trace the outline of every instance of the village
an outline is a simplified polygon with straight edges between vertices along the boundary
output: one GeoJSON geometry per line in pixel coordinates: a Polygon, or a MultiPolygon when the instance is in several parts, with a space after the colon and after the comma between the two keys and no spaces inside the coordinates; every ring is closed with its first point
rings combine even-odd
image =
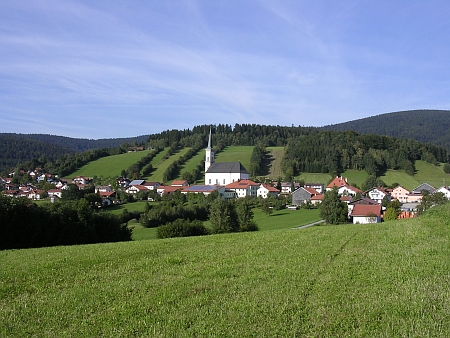
{"type": "Polygon", "coordinates": [[[10,173],[9,177],[5,178],[0,177],[0,185],[5,195],[12,197],[25,197],[34,201],[46,199],[53,203],[61,199],[64,190],[68,189],[70,185],[75,186],[81,189],[93,188],[93,193],[97,194],[98,200],[97,204],[99,208],[123,203],[125,199],[129,201],[144,200],[154,201],[178,192],[184,195],[197,194],[209,195],[213,193],[226,200],[241,198],[260,198],[265,199],[271,197],[286,199],[286,209],[295,210],[302,207],[317,207],[322,201],[326,191],[336,189],[341,201],[347,204],[348,212],[348,221],[355,223],[377,223],[383,220],[386,209],[383,203],[397,201],[400,205],[399,219],[404,218],[412,218],[416,216],[418,206],[421,202],[424,194],[442,193],[445,198],[450,199],[450,188],[446,186],[436,188],[425,182],[412,190],[408,190],[400,185],[393,188],[377,187],[364,191],[350,185],[347,179],[341,176],[335,177],[329,184],[285,182],[259,183],[250,179],[250,174],[240,162],[215,162],[214,151],[211,144],[211,132],[205,152],[205,184],[195,184],[191,185],[185,180],[174,180],[168,185],[158,182],[153,182],[140,179],[131,180],[125,177],[118,177],[114,185],[96,185],[92,178],[82,176],[78,176],[71,179],[61,179],[48,173],[43,173],[38,169],[29,173],[22,172],[21,175],[28,175],[36,183],[18,184],[13,183],[14,172],[10,173]],[[35,185],[41,185],[45,182],[50,189],[38,189],[35,185]]]}

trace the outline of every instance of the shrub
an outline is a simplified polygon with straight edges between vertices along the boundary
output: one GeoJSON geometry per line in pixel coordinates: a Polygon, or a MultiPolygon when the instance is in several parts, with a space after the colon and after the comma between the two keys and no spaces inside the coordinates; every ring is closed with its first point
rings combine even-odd
{"type": "Polygon", "coordinates": [[[182,219],[178,219],[173,222],[165,225],[159,226],[157,229],[157,238],[163,238],[184,237],[195,236],[208,235],[209,233],[207,229],[201,221],[197,220],[191,221],[187,221],[182,219]]]}

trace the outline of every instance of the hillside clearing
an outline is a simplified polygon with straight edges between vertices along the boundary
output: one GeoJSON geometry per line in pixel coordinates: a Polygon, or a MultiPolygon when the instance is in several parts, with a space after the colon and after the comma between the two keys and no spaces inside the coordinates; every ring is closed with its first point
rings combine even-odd
{"type": "Polygon", "coordinates": [[[84,176],[89,177],[99,176],[108,177],[116,177],[120,176],[121,170],[125,170],[133,164],[139,161],[143,157],[150,153],[152,150],[145,150],[143,151],[139,151],[104,157],[91,162],[85,165],[72,174],[68,175],[68,177],[84,176]]]}
{"type": "Polygon", "coordinates": [[[151,336],[185,337],[189,336],[266,337],[282,336],[361,337],[450,337],[449,295],[450,291],[450,231],[448,224],[450,209],[448,205],[418,219],[367,225],[318,226],[302,230],[283,230],[149,241],[5,251],[0,251],[0,337],[44,336],[48,337],[151,336]]]}

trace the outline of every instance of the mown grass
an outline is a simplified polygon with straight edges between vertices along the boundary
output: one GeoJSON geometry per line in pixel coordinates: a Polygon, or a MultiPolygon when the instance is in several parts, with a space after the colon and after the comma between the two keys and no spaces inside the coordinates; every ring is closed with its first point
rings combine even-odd
{"type": "Polygon", "coordinates": [[[280,177],[284,176],[283,172],[281,168],[281,162],[284,155],[285,149],[284,147],[267,147],[266,150],[270,153],[268,154],[271,160],[269,167],[269,173],[265,176],[271,179],[276,180],[280,177]]]}
{"type": "MultiPolygon", "coordinates": [[[[201,161],[205,159],[205,152],[202,150],[195,155],[185,163],[180,171],[180,173],[176,179],[180,180],[183,172],[188,172],[192,173],[197,167],[201,162],[201,161]]],[[[203,172],[202,179],[196,182],[198,183],[203,183],[204,181],[204,171],[203,172]]],[[[203,169],[204,170],[204,166],[203,169]]]]}
{"type": "Polygon", "coordinates": [[[347,178],[348,183],[351,184],[355,184],[359,187],[361,188],[368,176],[367,172],[362,170],[347,170],[341,174],[342,177],[347,178]]]}
{"type": "MultiPolygon", "coordinates": [[[[177,160],[182,156],[187,153],[187,151],[191,148],[184,148],[172,155],[167,159],[162,158],[165,154],[166,153],[160,154],[161,158],[158,158],[159,163],[158,161],[154,166],[154,170],[148,178],[149,181],[159,182],[163,182],[163,177],[166,170],[173,162],[177,160]]],[[[156,163],[156,157],[154,160],[155,160],[156,163]]],[[[152,163],[153,165],[153,160],[152,163]]]]}
{"type": "Polygon", "coordinates": [[[296,179],[296,181],[302,180],[306,183],[322,183],[326,186],[330,181],[332,177],[331,176],[330,174],[322,173],[301,173],[296,179]]]}
{"type": "Polygon", "coordinates": [[[116,177],[120,176],[121,170],[125,170],[133,164],[139,161],[143,157],[150,153],[152,150],[146,150],[140,151],[127,153],[105,157],[89,163],[67,176],[72,178],[78,176],[94,177],[95,176],[112,177],[116,177]]]}
{"type": "Polygon", "coordinates": [[[121,243],[4,251],[0,252],[0,336],[5,337],[147,337],[151,336],[176,337],[210,336],[241,337],[450,337],[450,259],[450,222],[450,208],[434,208],[428,216],[419,219],[368,225],[320,226],[299,230],[283,230],[121,243]]]}
{"type": "Polygon", "coordinates": [[[243,166],[248,170],[250,170],[250,161],[254,146],[229,146],[222,151],[216,155],[215,160],[217,162],[236,162],[240,161],[243,166]]]}
{"type": "Polygon", "coordinates": [[[445,174],[441,166],[435,166],[427,162],[423,161],[416,161],[415,164],[416,174],[415,172],[414,179],[421,183],[427,183],[437,188],[446,185],[450,183],[450,175],[445,174]]]}
{"type": "Polygon", "coordinates": [[[389,170],[391,169],[387,170],[385,174],[380,177],[380,178],[386,185],[390,186],[395,183],[397,183],[409,190],[411,190],[418,186],[420,183],[413,177],[407,174],[406,172],[398,170],[389,170]]]}

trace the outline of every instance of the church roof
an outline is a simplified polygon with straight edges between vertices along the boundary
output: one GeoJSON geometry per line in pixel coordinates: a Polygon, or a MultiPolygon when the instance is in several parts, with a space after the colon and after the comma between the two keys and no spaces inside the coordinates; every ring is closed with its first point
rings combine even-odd
{"type": "Polygon", "coordinates": [[[249,174],[248,172],[240,162],[214,162],[209,168],[206,173],[234,173],[249,174]]]}

